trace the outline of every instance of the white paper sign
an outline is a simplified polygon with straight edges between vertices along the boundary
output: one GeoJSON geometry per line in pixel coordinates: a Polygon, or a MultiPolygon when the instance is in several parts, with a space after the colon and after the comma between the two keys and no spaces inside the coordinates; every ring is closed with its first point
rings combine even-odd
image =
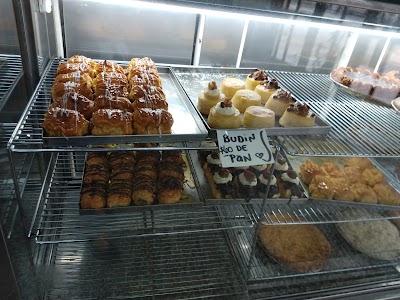
{"type": "Polygon", "coordinates": [[[269,143],[267,134],[265,129],[256,129],[252,130],[217,130],[217,134],[219,149],[221,163],[223,167],[236,167],[243,166],[260,165],[274,162],[273,154],[269,143]]]}

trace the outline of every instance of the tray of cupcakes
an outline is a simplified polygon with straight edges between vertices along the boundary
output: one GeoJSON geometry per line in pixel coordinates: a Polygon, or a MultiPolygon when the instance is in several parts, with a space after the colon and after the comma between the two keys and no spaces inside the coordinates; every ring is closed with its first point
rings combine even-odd
{"type": "Polygon", "coordinates": [[[151,142],[174,142],[190,140],[202,140],[207,137],[208,133],[207,129],[168,67],[157,66],[149,57],[133,58],[130,62],[96,61],[80,55],[76,55],[67,60],[59,59],[53,61],[45,80],[49,81],[42,85],[37,94],[37,99],[33,103],[43,111],[44,119],[42,125],[44,143],[51,146],[79,146],[109,144],[117,144],[151,142]],[[47,84],[51,85],[51,91],[46,88],[47,84]]]}
{"type": "Polygon", "coordinates": [[[166,150],[162,151],[150,150],[140,151],[88,152],[85,158],[79,205],[81,214],[104,214],[124,212],[131,210],[137,210],[141,207],[156,206],[192,205],[201,204],[196,188],[196,180],[193,176],[193,167],[185,152],[177,150],[166,150]]]}
{"type": "Polygon", "coordinates": [[[394,187],[391,178],[385,175],[385,171],[376,163],[367,158],[363,158],[311,157],[297,157],[292,162],[293,167],[298,173],[304,185],[311,200],[328,203],[333,205],[356,206],[369,206],[395,208],[400,209],[400,194],[394,187]]]}
{"type": "Polygon", "coordinates": [[[296,100],[288,90],[283,89],[275,78],[270,77],[265,70],[252,69],[185,68],[172,68],[173,72],[202,118],[211,133],[211,137],[214,137],[217,129],[231,129],[266,128],[267,134],[271,136],[282,135],[327,135],[331,127],[314,113],[306,104],[296,100]]]}
{"type": "Polygon", "coordinates": [[[200,188],[199,191],[204,199],[206,204],[214,205],[219,204],[256,203],[263,203],[265,196],[269,202],[284,203],[288,203],[291,201],[298,203],[307,201],[307,195],[303,186],[297,174],[291,166],[283,151],[278,153],[274,150],[276,159],[274,164],[255,165],[251,166],[222,168],[218,150],[193,150],[189,152],[200,188]]]}

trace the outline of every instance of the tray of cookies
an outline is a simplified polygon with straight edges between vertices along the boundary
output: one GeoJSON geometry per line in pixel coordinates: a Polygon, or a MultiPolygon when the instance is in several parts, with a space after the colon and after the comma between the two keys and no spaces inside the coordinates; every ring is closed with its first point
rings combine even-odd
{"type": "Polygon", "coordinates": [[[379,164],[374,162],[367,158],[361,158],[357,157],[351,158],[325,157],[296,157],[292,162],[293,168],[299,173],[301,181],[303,182],[309,196],[310,200],[345,206],[363,206],[396,208],[400,210],[400,193],[393,187],[393,183],[389,177],[385,175],[385,171],[380,168],[379,164]]]}
{"type": "Polygon", "coordinates": [[[152,150],[142,150],[140,151],[88,152],[85,159],[79,204],[81,214],[103,214],[123,212],[140,209],[140,207],[171,205],[192,205],[201,204],[196,188],[196,181],[192,171],[193,167],[186,154],[178,150],[166,150],[162,151],[152,150]]]}
{"type": "Polygon", "coordinates": [[[207,129],[180,85],[172,74],[170,68],[156,65],[150,58],[133,58],[130,62],[96,61],[83,56],[76,55],[67,60],[57,59],[52,62],[47,79],[51,85],[51,91],[47,86],[43,85],[35,102],[43,112],[44,119],[41,125],[43,129],[43,142],[49,146],[80,146],[110,144],[119,144],[149,142],[177,142],[189,140],[204,140],[208,135],[207,129]]]}
{"type": "Polygon", "coordinates": [[[400,76],[398,71],[391,71],[384,75],[372,72],[366,69],[349,67],[340,67],[333,70],[330,74],[330,79],[341,89],[346,92],[361,98],[365,100],[375,102],[375,103],[387,106],[391,106],[392,100],[400,96],[400,76]]]}
{"type": "Polygon", "coordinates": [[[279,83],[264,70],[255,69],[211,68],[175,67],[171,69],[207,126],[213,138],[217,129],[226,129],[239,128],[245,130],[251,128],[266,128],[268,136],[285,135],[327,135],[331,127],[321,118],[313,113],[307,105],[296,100],[291,93],[282,87],[283,83],[279,83]]]}
{"type": "Polygon", "coordinates": [[[218,150],[201,150],[195,151],[193,150],[189,152],[200,187],[200,192],[206,204],[215,205],[222,204],[253,203],[263,203],[265,196],[270,203],[288,203],[292,201],[299,203],[307,201],[307,195],[296,173],[292,168],[283,151],[279,153],[275,153],[276,159],[274,165],[269,164],[240,167],[222,168],[218,150]],[[268,194],[266,195],[268,187],[268,194]]]}

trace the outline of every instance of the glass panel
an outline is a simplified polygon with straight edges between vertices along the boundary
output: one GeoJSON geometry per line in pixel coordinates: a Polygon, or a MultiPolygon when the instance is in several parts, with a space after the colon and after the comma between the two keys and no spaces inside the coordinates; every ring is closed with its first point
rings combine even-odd
{"type": "Polygon", "coordinates": [[[17,32],[13,8],[11,0],[4,1],[0,1],[0,54],[19,54],[19,45],[17,32]]]}

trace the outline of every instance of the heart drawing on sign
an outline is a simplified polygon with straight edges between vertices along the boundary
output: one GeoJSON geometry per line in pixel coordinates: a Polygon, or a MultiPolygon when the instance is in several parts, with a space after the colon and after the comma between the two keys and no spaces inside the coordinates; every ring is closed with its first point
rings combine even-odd
{"type": "Polygon", "coordinates": [[[264,154],[262,153],[255,153],[255,156],[260,159],[262,159],[264,154]]]}

